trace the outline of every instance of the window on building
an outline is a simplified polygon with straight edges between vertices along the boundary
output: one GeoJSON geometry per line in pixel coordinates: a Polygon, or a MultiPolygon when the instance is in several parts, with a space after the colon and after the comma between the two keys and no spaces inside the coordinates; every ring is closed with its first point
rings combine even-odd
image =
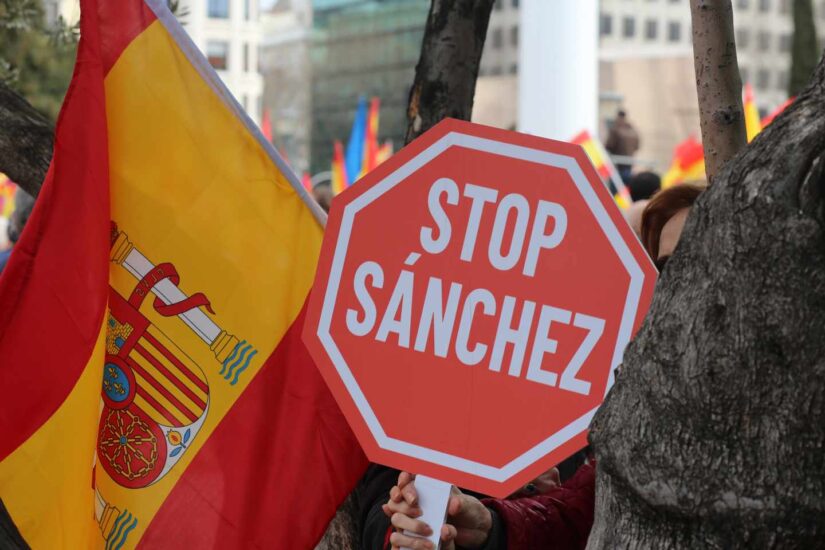
{"type": "Polygon", "coordinates": [[[750,39],[750,35],[749,30],[744,28],[736,29],[736,47],[739,49],[746,49],[749,47],[750,39]]]}
{"type": "Polygon", "coordinates": [[[759,51],[767,51],[770,49],[771,35],[766,31],[760,31],[757,36],[757,47],[759,51]]]}
{"type": "Polygon", "coordinates": [[[511,45],[514,47],[518,47],[519,39],[519,27],[517,26],[513,26],[510,30],[510,37],[511,45]]]}
{"type": "Polygon", "coordinates": [[[737,0],[736,7],[739,9],[744,10],[749,8],[749,4],[750,4],[749,0],[737,0]]]}
{"type": "Polygon", "coordinates": [[[755,84],[758,89],[767,89],[769,85],[770,75],[769,71],[766,69],[760,69],[757,71],[756,82],[755,84]]]}
{"type": "Polygon", "coordinates": [[[248,43],[243,43],[243,71],[247,73],[250,69],[250,49],[248,43]]]}
{"type": "Polygon", "coordinates": [[[780,51],[785,52],[790,51],[791,47],[791,34],[783,34],[779,36],[779,47],[780,51]]]}
{"type": "Polygon", "coordinates": [[[503,42],[502,31],[499,27],[493,30],[492,39],[492,47],[495,49],[501,49],[503,42]]]}
{"type": "Polygon", "coordinates": [[[251,0],[244,0],[244,19],[248,21],[251,19],[251,0]]]}
{"type": "Polygon", "coordinates": [[[759,11],[762,12],[769,12],[771,8],[771,0],[759,0],[759,11]]]}
{"type": "Polygon", "coordinates": [[[668,23],[668,41],[673,42],[677,42],[681,40],[681,24],[676,21],[672,21],[668,23]]]}
{"type": "Polygon", "coordinates": [[[612,26],[613,20],[611,15],[602,13],[600,16],[600,36],[610,36],[612,33],[612,26]]]}
{"type": "Polygon", "coordinates": [[[654,19],[648,19],[645,23],[645,36],[647,40],[654,40],[657,38],[658,30],[658,21],[654,19]]]}
{"type": "Polygon", "coordinates": [[[519,8],[519,0],[512,0],[512,7],[516,9],[519,8]]]}
{"type": "Polygon", "coordinates": [[[208,41],[206,49],[207,57],[209,62],[215,69],[222,70],[228,69],[228,60],[229,44],[225,41],[208,41]]]}
{"type": "Polygon", "coordinates": [[[490,71],[490,75],[495,76],[501,75],[502,73],[502,68],[499,66],[493,66],[490,71]]]}
{"type": "Polygon", "coordinates": [[[511,63],[509,70],[510,74],[517,74],[518,72],[518,65],[517,63],[513,63],[512,65],[511,63]]]}
{"type": "Polygon", "coordinates": [[[635,35],[635,19],[632,17],[625,17],[623,20],[623,36],[626,38],[633,38],[635,35]]]}
{"type": "Polygon", "coordinates": [[[208,16],[211,18],[229,18],[229,0],[208,0],[208,16]]]}

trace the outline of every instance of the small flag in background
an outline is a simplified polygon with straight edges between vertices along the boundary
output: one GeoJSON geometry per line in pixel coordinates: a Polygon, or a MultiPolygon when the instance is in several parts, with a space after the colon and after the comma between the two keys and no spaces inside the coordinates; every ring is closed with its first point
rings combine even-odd
{"type": "Polygon", "coordinates": [[[268,109],[264,109],[263,112],[261,126],[261,131],[262,133],[269,143],[272,143],[273,138],[272,125],[270,114],[268,109]]]}
{"type": "Polygon", "coordinates": [[[302,185],[304,189],[308,192],[312,192],[312,182],[310,174],[308,172],[304,172],[302,176],[302,185]]]}
{"type": "Polygon", "coordinates": [[[374,169],[378,164],[378,154],[379,148],[378,139],[380,100],[377,96],[370,100],[370,105],[366,128],[364,148],[364,158],[358,179],[374,169]]]}
{"type": "Polygon", "coordinates": [[[33,548],[274,548],[313,548],[340,503],[366,468],[365,457],[304,346],[300,331],[322,241],[322,212],[228,91],[162,0],[83,0],[77,67],[56,129],[54,159],[31,217],[0,281],[0,498],[26,542],[33,548]]]}
{"type": "Polygon", "coordinates": [[[788,99],[773,111],[766,116],[766,117],[762,119],[761,124],[762,128],[766,127],[783,111],[790,105],[792,104],[796,97],[793,97],[788,99]]]}
{"type": "Polygon", "coordinates": [[[336,140],[334,143],[334,149],[331,170],[332,173],[331,184],[333,195],[336,195],[340,193],[348,187],[347,168],[343,151],[343,147],[340,141],[336,140]]]}
{"type": "Polygon", "coordinates": [[[693,135],[677,145],[674,150],[673,159],[671,165],[662,178],[662,188],[665,189],[681,183],[693,181],[702,180],[706,178],[703,146],[693,135]]]}
{"type": "Polygon", "coordinates": [[[377,154],[376,165],[379,165],[388,159],[393,155],[393,145],[392,140],[387,140],[379,149],[377,154]]]}
{"type": "Polygon", "coordinates": [[[602,179],[605,183],[612,181],[616,189],[614,196],[614,200],[621,209],[628,209],[632,201],[629,191],[600,141],[592,136],[587,130],[583,130],[572,139],[571,142],[581,146],[585,151],[602,179]]]}
{"type": "Polygon", "coordinates": [[[0,217],[9,218],[14,208],[14,197],[16,190],[16,186],[8,177],[1,173],[0,174],[0,217]]]}
{"type": "Polygon", "coordinates": [[[748,142],[752,141],[757,134],[762,131],[762,125],[759,114],[755,101],[753,89],[750,83],[746,83],[744,87],[743,98],[743,104],[747,138],[748,142]]]}
{"type": "Polygon", "coordinates": [[[344,188],[349,185],[353,184],[360,176],[364,161],[368,112],[366,100],[362,95],[358,100],[356,111],[349,139],[347,143],[345,160],[346,164],[346,176],[351,179],[345,182],[344,188]]]}

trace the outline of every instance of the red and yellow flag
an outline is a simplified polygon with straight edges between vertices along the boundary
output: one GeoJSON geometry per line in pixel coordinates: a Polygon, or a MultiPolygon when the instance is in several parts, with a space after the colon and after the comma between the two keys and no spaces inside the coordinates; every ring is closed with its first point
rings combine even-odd
{"type": "Polygon", "coordinates": [[[693,136],[692,136],[680,143],[675,147],[671,166],[662,178],[662,188],[665,189],[681,183],[706,179],[703,145],[693,136]]]}
{"type": "Polygon", "coordinates": [[[232,97],[161,0],[82,0],[81,39],[75,73],[57,126],[53,162],[28,225],[0,281],[0,498],[26,541],[34,548],[311,548],[330,519],[365,467],[365,458],[300,340],[300,327],[321,244],[323,214],[232,97]]]}
{"type": "Polygon", "coordinates": [[[749,143],[762,129],[762,124],[757,106],[755,102],[753,89],[750,83],[744,84],[743,99],[743,105],[745,120],[747,140],[749,143]]]}
{"type": "Polygon", "coordinates": [[[0,217],[9,218],[14,208],[14,198],[16,190],[16,185],[4,174],[0,173],[0,217]]]}
{"type": "Polygon", "coordinates": [[[584,149],[594,166],[596,170],[604,182],[612,181],[617,190],[614,195],[614,199],[618,206],[623,210],[628,208],[632,202],[629,190],[623,181],[618,171],[615,167],[610,159],[609,155],[599,140],[592,136],[587,130],[583,130],[572,139],[571,143],[579,145],[584,149]]]}
{"type": "Polygon", "coordinates": [[[346,164],[344,156],[343,147],[342,143],[337,140],[334,143],[333,159],[331,166],[331,184],[333,195],[336,195],[342,192],[348,185],[348,181],[346,169],[346,164]]]}
{"type": "Polygon", "coordinates": [[[380,98],[374,96],[370,102],[370,106],[367,119],[364,148],[364,157],[361,168],[361,173],[358,179],[372,170],[379,164],[378,160],[379,150],[378,136],[380,105],[380,98]]]}

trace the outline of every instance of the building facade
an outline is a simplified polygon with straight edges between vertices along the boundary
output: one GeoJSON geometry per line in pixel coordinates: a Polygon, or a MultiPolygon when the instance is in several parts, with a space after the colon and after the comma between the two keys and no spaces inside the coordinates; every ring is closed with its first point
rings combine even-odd
{"type": "Polygon", "coordinates": [[[262,107],[263,80],[258,70],[258,60],[261,37],[261,28],[258,0],[182,0],[179,19],[195,43],[207,57],[229,89],[254,121],[259,123],[261,119],[262,107]]]}
{"type": "Polygon", "coordinates": [[[359,97],[378,97],[381,101],[379,140],[392,140],[396,150],[402,146],[406,130],[406,111],[409,93],[419,55],[430,2],[423,0],[313,0],[313,29],[311,52],[312,89],[311,164],[313,173],[329,169],[334,141],[348,139],[359,97]]]}
{"type": "MultiPolygon", "coordinates": [[[[661,170],[666,168],[675,144],[692,134],[699,135],[698,107],[694,82],[691,23],[689,0],[601,0],[599,20],[599,83],[601,134],[605,133],[620,104],[626,109],[642,135],[642,147],[637,156],[643,164],[661,170]]],[[[732,0],[738,57],[742,79],[753,86],[757,105],[763,114],[771,111],[787,99],[792,27],[791,0],[732,0]]],[[[476,95],[475,120],[503,127],[516,127],[518,103],[510,100],[518,90],[519,0],[497,0],[490,20],[476,95]]],[[[821,36],[825,30],[825,1],[817,0],[815,4],[816,24],[821,36]]]]}
{"type": "Polygon", "coordinates": [[[312,0],[279,0],[272,8],[261,15],[262,36],[260,54],[260,69],[264,80],[263,107],[270,117],[274,144],[285,157],[296,172],[300,174],[309,170],[312,109],[312,97],[310,52],[312,28],[312,0]]]}

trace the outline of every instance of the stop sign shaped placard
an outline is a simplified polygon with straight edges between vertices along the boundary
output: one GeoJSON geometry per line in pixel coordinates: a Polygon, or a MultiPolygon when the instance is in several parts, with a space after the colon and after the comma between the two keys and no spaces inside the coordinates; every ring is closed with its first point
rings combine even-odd
{"type": "Polygon", "coordinates": [[[505,496],[586,445],[587,427],[608,390],[624,350],[648,308],[656,276],[655,269],[580,146],[446,119],[334,200],[304,329],[304,340],[370,460],[447,481],[494,496],[505,496]]]}

